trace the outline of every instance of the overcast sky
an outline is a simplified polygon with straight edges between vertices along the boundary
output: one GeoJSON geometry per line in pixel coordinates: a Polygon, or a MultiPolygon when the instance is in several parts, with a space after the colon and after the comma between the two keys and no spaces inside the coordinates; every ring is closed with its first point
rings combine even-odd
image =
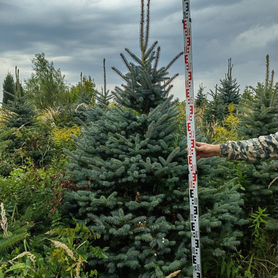
{"type": "MultiPolygon", "coordinates": [[[[14,66],[19,66],[22,82],[30,77],[32,70],[32,59],[36,53],[44,52],[47,58],[63,71],[69,84],[74,84],[78,82],[81,70],[85,75],[91,75],[99,88],[102,84],[102,59],[106,57],[108,71],[107,75],[109,89],[123,82],[110,68],[114,66],[124,70],[123,64],[119,55],[126,47],[138,53],[139,45],[138,35],[139,31],[140,0],[0,0],[0,79],[1,85],[6,74],[14,71],[14,66]]],[[[277,50],[278,29],[277,18],[277,0],[192,0],[193,55],[194,67],[194,81],[196,92],[199,84],[203,83],[207,91],[223,78],[227,69],[227,60],[231,57],[234,65],[233,74],[243,90],[246,85],[254,85],[259,81],[264,81],[265,63],[265,56],[268,52],[271,57],[271,67],[278,73],[277,50]]],[[[182,14],[182,0],[151,0],[151,41],[158,40],[162,49],[161,53],[160,66],[166,65],[170,59],[183,49],[182,14]]],[[[182,57],[171,69],[171,73],[179,72],[180,76],[175,81],[172,93],[177,97],[184,99],[184,66],[182,57]]]]}

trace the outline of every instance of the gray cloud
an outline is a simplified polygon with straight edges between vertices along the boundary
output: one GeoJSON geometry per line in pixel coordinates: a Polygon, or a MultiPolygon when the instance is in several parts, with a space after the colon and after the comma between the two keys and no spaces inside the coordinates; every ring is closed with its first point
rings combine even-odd
{"type": "MultiPolygon", "coordinates": [[[[108,66],[116,66],[124,70],[119,54],[127,47],[139,53],[138,41],[140,5],[139,1],[119,0],[65,0],[61,1],[47,0],[38,1],[32,0],[0,0],[0,38],[0,78],[1,82],[8,71],[12,71],[15,65],[19,66],[24,79],[29,78],[32,68],[31,61],[35,53],[45,52],[47,57],[55,63],[64,72],[69,83],[77,82],[81,71],[92,76],[98,85],[102,85],[102,59],[106,57],[108,66]]],[[[208,89],[213,87],[226,72],[227,59],[232,56],[234,67],[234,76],[237,77],[242,89],[247,85],[256,83],[264,78],[264,57],[268,52],[272,57],[272,67],[278,69],[277,60],[274,54],[277,47],[277,25],[276,18],[277,4],[275,0],[238,0],[234,1],[212,0],[192,1],[193,50],[195,86],[203,82],[208,89]]],[[[183,37],[181,21],[182,14],[181,1],[153,0],[152,5],[151,41],[158,40],[162,48],[161,65],[165,65],[174,56],[183,49],[183,37]]],[[[171,73],[178,72],[182,75],[175,82],[174,94],[183,100],[183,77],[184,69],[183,60],[181,59],[171,68],[171,73]]],[[[116,84],[120,84],[121,80],[109,69],[108,78],[111,88],[116,84]]]]}

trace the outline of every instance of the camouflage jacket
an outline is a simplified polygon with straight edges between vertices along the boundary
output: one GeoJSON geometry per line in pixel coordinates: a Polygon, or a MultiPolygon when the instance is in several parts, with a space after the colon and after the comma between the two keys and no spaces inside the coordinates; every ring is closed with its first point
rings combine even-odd
{"type": "Polygon", "coordinates": [[[254,161],[262,159],[267,159],[269,158],[274,159],[278,159],[278,131],[277,133],[265,136],[261,136],[257,138],[250,139],[237,142],[233,142],[231,141],[225,144],[220,145],[221,155],[222,157],[226,157],[231,160],[241,160],[254,161]]]}

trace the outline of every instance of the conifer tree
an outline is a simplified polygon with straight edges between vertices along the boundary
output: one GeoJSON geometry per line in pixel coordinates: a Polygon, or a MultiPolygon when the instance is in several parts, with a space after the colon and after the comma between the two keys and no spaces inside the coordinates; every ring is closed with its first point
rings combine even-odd
{"type": "MultiPolygon", "coordinates": [[[[77,149],[70,154],[69,178],[76,184],[76,191],[66,193],[64,206],[65,216],[73,217],[91,227],[101,236],[100,245],[109,257],[101,262],[92,256],[88,257],[91,267],[99,269],[100,277],[110,278],[135,277],[162,278],[180,269],[183,278],[191,273],[191,259],[189,207],[187,184],[187,168],[185,138],[177,140],[179,131],[177,102],[168,95],[172,87],[171,82],[177,75],[168,78],[168,69],[182,54],[177,55],[167,66],[159,68],[160,49],[156,42],[149,46],[150,2],[148,0],[146,9],[142,0],[141,7],[140,44],[141,58],[126,48],[127,54],[132,58],[130,62],[123,53],[121,56],[127,69],[126,75],[113,67],[115,72],[124,80],[124,84],[113,92],[117,104],[115,109],[106,109],[101,118],[97,118],[84,128],[83,136],[77,141],[77,149]]],[[[242,200],[233,181],[227,187],[215,188],[217,177],[201,195],[204,202],[202,210],[204,214],[201,223],[206,251],[210,253],[212,258],[222,256],[226,249],[235,248],[241,235],[236,227],[239,223],[242,200]]],[[[210,175],[209,167],[206,163],[202,168],[205,175],[210,175]]],[[[228,176],[229,171],[227,167],[224,175],[228,176]]]]}
{"type": "Polygon", "coordinates": [[[206,93],[205,95],[204,91],[205,87],[202,86],[202,84],[199,88],[199,90],[198,90],[195,102],[195,104],[197,108],[202,107],[207,103],[206,93]]]}
{"type": "Polygon", "coordinates": [[[83,105],[82,106],[80,105],[77,110],[78,114],[78,118],[84,123],[82,124],[88,124],[97,120],[100,119],[109,107],[110,101],[111,101],[113,97],[110,92],[107,88],[106,67],[106,62],[104,58],[103,61],[103,70],[104,82],[100,92],[96,90],[94,95],[95,97],[95,105],[87,107],[83,105]]]}
{"type": "Polygon", "coordinates": [[[78,84],[77,85],[72,87],[70,93],[69,93],[72,97],[71,103],[80,104],[82,104],[94,106],[96,101],[96,91],[95,84],[91,77],[92,76],[86,76],[81,72],[80,76],[80,80],[78,84]]]}
{"type": "Polygon", "coordinates": [[[274,82],[274,71],[272,70],[270,76],[269,63],[269,54],[266,57],[266,74],[264,83],[258,83],[256,87],[249,87],[249,91],[251,95],[245,101],[241,112],[242,116],[242,120],[241,129],[242,135],[246,138],[252,138],[257,137],[261,135],[266,135],[277,132],[278,110],[278,90],[277,86],[274,82]]]}
{"type": "Polygon", "coordinates": [[[217,85],[216,85],[214,90],[210,90],[210,94],[212,98],[213,99],[208,102],[205,112],[205,117],[204,115],[205,120],[208,124],[212,124],[218,122],[222,123],[225,118],[226,112],[226,107],[224,103],[222,98],[220,97],[220,93],[217,85]]]}
{"type": "Polygon", "coordinates": [[[107,89],[107,85],[106,68],[106,61],[107,60],[103,59],[103,74],[104,80],[103,87],[101,91],[102,92],[97,92],[96,97],[97,103],[99,107],[104,108],[104,109],[108,107],[110,101],[113,97],[107,89]]]}
{"type": "Polygon", "coordinates": [[[18,128],[20,127],[32,125],[34,121],[34,116],[35,114],[32,108],[28,102],[21,84],[19,74],[19,70],[16,66],[15,69],[15,74],[16,80],[14,83],[14,94],[13,99],[9,100],[5,107],[9,112],[7,116],[6,126],[10,128],[18,128]]]}
{"type": "Polygon", "coordinates": [[[11,73],[8,73],[3,83],[3,102],[2,100],[3,105],[10,103],[8,102],[14,100],[15,94],[15,84],[14,79],[11,73]]]}
{"type": "MultiPolygon", "coordinates": [[[[278,163],[276,159],[271,161],[257,161],[252,164],[241,164],[238,168],[238,174],[242,180],[241,182],[245,189],[245,209],[248,216],[260,208],[265,209],[269,216],[267,220],[265,235],[268,245],[263,246],[266,252],[266,257],[261,257],[257,254],[254,256],[259,260],[271,259],[273,252],[277,252],[277,245],[275,250],[275,245],[272,244],[278,240],[278,217],[277,202],[278,192],[277,181],[278,163]]],[[[264,82],[258,83],[256,87],[250,87],[246,90],[241,106],[240,104],[241,129],[240,127],[241,134],[245,139],[255,138],[261,135],[266,135],[277,132],[278,112],[278,92],[277,87],[274,83],[274,70],[270,75],[269,64],[269,54],[266,57],[266,74],[264,82]]],[[[245,233],[249,234],[253,232],[249,226],[245,233]]]]}
{"type": "Polygon", "coordinates": [[[233,66],[231,62],[231,58],[229,59],[228,60],[228,71],[224,79],[220,80],[220,86],[218,87],[220,99],[221,99],[226,107],[227,107],[232,103],[236,105],[239,103],[240,99],[240,93],[239,86],[237,83],[236,79],[233,79],[232,74],[232,70],[233,66]]]}
{"type": "Polygon", "coordinates": [[[46,165],[51,159],[54,152],[51,148],[52,140],[50,136],[50,131],[47,126],[39,125],[36,121],[35,112],[28,101],[21,84],[19,76],[19,70],[16,66],[15,71],[16,80],[15,85],[15,92],[14,99],[8,102],[3,109],[2,117],[4,117],[3,125],[0,132],[0,175],[8,176],[13,168],[24,165],[31,162],[36,166],[41,167],[46,165]]]}
{"type": "Polygon", "coordinates": [[[220,85],[216,85],[214,91],[210,90],[210,95],[212,96],[212,100],[208,102],[207,108],[205,112],[205,119],[208,124],[211,124],[217,122],[222,123],[229,113],[229,107],[231,103],[237,106],[240,100],[240,93],[239,86],[236,80],[232,76],[232,70],[233,66],[230,58],[228,61],[228,71],[226,75],[225,73],[225,78],[220,80],[220,85]]]}

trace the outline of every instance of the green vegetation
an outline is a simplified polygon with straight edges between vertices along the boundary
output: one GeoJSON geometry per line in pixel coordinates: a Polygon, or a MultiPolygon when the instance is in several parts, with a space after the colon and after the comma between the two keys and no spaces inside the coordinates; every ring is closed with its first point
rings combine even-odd
{"type": "MultiPolygon", "coordinates": [[[[81,74],[79,83],[71,87],[66,85],[62,72],[42,53],[36,54],[33,61],[34,73],[24,84],[20,84],[19,69],[15,68],[15,77],[8,72],[3,85],[4,92],[0,116],[0,277],[64,277],[141,278],[190,277],[192,272],[187,171],[185,118],[185,103],[174,101],[170,93],[172,80],[177,76],[169,77],[169,68],[182,54],[177,55],[168,65],[159,67],[160,49],[156,42],[149,44],[149,5],[142,12],[140,42],[140,56],[126,48],[126,55],[120,54],[127,71],[113,70],[122,77],[124,84],[110,93],[106,87],[106,66],[103,60],[104,85],[101,92],[96,91],[96,85],[90,76],[81,74]]],[[[203,270],[205,278],[268,278],[278,276],[277,254],[278,213],[276,200],[278,196],[277,178],[278,164],[276,160],[251,163],[227,161],[221,157],[198,161],[200,208],[200,221],[203,270]]],[[[277,128],[278,86],[275,82],[274,72],[270,70],[270,59],[267,55],[265,80],[240,92],[237,80],[232,75],[232,65],[229,59],[227,75],[210,93],[213,98],[208,98],[203,85],[199,88],[196,101],[196,113],[199,140],[211,143],[221,143],[231,140],[239,140],[275,132],[277,128]]]]}

